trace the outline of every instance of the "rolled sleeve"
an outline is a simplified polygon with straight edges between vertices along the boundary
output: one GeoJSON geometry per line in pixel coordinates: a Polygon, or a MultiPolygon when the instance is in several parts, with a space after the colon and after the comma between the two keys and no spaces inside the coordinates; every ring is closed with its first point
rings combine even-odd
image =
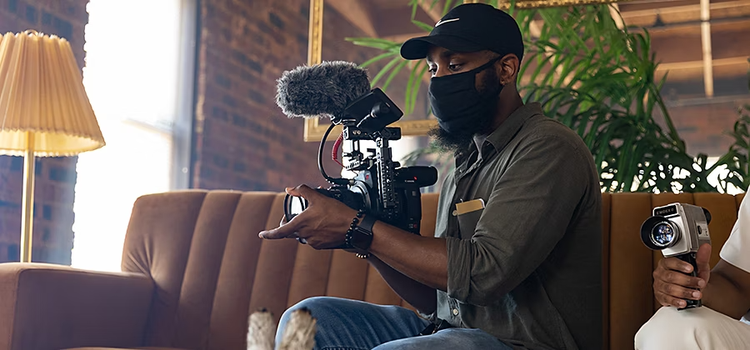
{"type": "Polygon", "coordinates": [[[585,192],[592,189],[590,163],[583,158],[588,155],[588,149],[582,149],[567,135],[560,136],[547,134],[521,143],[514,152],[508,166],[504,171],[498,170],[488,191],[489,196],[472,236],[468,238],[447,237],[448,271],[447,293],[451,297],[463,302],[478,305],[488,305],[496,301],[498,296],[508,293],[530,275],[547,257],[565,233],[585,192]]]}

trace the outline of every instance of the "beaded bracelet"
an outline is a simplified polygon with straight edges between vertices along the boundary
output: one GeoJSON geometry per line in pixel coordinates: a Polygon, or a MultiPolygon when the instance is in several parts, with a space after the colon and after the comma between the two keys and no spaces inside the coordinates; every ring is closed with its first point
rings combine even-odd
{"type": "MultiPolygon", "coordinates": [[[[352,231],[356,228],[365,212],[362,208],[357,213],[356,217],[352,221],[349,228],[346,233],[345,238],[346,242],[346,246],[353,247],[351,243],[352,235],[352,231]]],[[[355,253],[356,256],[361,259],[366,259],[371,255],[368,253],[355,253]]]]}
{"type": "Polygon", "coordinates": [[[365,212],[362,208],[357,213],[355,218],[353,218],[352,223],[351,223],[349,228],[346,233],[345,238],[346,242],[345,242],[347,246],[352,247],[351,243],[352,235],[352,231],[356,228],[365,212]]]}

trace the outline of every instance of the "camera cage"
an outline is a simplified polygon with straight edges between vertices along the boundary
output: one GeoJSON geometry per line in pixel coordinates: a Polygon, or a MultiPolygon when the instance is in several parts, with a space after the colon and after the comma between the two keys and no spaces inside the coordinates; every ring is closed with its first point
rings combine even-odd
{"type": "MultiPolygon", "coordinates": [[[[349,103],[341,115],[331,116],[331,123],[321,139],[318,151],[318,167],[321,174],[332,186],[328,189],[318,189],[319,192],[343,202],[354,209],[376,209],[378,218],[392,224],[401,216],[406,215],[410,222],[401,227],[419,235],[419,222],[421,218],[421,200],[411,202],[403,196],[419,197],[419,188],[434,184],[437,180],[437,170],[433,167],[414,167],[400,168],[399,162],[393,161],[389,142],[401,139],[401,129],[397,127],[388,127],[388,125],[400,119],[404,114],[381,89],[377,88],[349,103]],[[339,142],[344,141],[349,144],[349,152],[342,153],[342,157],[347,159],[346,165],[340,163],[347,170],[358,172],[354,178],[331,177],[326,173],[323,164],[323,149],[330,133],[338,124],[343,127],[339,142]],[[368,150],[372,154],[365,156],[360,149],[360,141],[374,141],[377,147],[368,150]],[[361,195],[361,208],[356,208],[350,195],[361,195]],[[404,194],[403,187],[416,188],[416,193],[404,194]]],[[[292,212],[292,201],[287,194],[284,203],[284,213],[287,223],[295,216],[292,212]]],[[[303,211],[307,206],[307,200],[299,202],[303,211]]],[[[334,155],[337,148],[334,144],[334,155]]]]}

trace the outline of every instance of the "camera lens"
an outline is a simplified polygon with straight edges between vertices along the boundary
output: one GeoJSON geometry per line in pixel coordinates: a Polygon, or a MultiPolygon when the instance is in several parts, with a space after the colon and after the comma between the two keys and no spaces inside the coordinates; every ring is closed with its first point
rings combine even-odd
{"type": "Polygon", "coordinates": [[[661,222],[655,225],[651,231],[650,239],[653,244],[659,247],[665,248],[670,246],[675,240],[677,236],[676,228],[669,222],[661,222]]]}
{"type": "Polygon", "coordinates": [[[681,233],[679,227],[674,223],[665,217],[657,215],[648,218],[641,226],[640,233],[642,242],[650,249],[655,250],[662,250],[671,247],[679,241],[681,233]]]}

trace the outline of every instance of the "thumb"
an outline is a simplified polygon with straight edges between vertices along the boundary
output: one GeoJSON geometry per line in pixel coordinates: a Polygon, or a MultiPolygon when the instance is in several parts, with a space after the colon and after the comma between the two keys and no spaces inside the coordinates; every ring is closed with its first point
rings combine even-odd
{"type": "Polygon", "coordinates": [[[711,255],[712,248],[709,243],[705,243],[700,246],[696,255],[696,263],[698,270],[697,272],[699,277],[703,279],[707,282],[710,271],[710,265],[709,263],[711,255]]]}
{"type": "Polygon", "coordinates": [[[282,226],[270,230],[266,230],[259,232],[258,237],[265,239],[279,239],[288,237],[292,236],[296,233],[297,229],[297,222],[293,220],[286,224],[282,226]]]}
{"type": "Polygon", "coordinates": [[[316,192],[304,184],[302,184],[295,187],[288,187],[284,190],[289,194],[295,196],[306,198],[312,193],[310,192],[316,192]]]}
{"type": "Polygon", "coordinates": [[[704,243],[704,244],[700,246],[697,252],[696,257],[696,262],[698,266],[702,266],[704,265],[708,267],[712,249],[710,244],[708,243],[704,243]]]}

